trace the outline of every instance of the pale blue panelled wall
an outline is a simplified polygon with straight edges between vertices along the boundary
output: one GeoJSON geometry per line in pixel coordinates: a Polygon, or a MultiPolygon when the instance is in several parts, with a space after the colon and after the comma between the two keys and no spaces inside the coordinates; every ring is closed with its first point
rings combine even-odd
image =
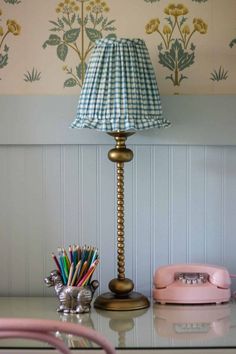
{"type": "MultiPolygon", "coordinates": [[[[57,252],[57,247],[76,243],[80,244],[95,245],[99,248],[101,262],[98,268],[96,275],[100,282],[100,291],[106,291],[109,279],[116,275],[115,172],[115,166],[107,158],[108,145],[0,145],[0,225],[1,245],[0,249],[1,271],[0,295],[52,295],[54,291],[46,289],[42,280],[54,266],[50,256],[51,252],[57,252]]],[[[134,160],[125,165],[125,187],[126,275],[134,280],[136,289],[151,296],[152,276],[156,267],[169,263],[192,262],[204,262],[225,265],[232,273],[236,273],[235,249],[236,245],[236,221],[235,212],[236,190],[236,146],[170,145],[133,145],[134,160]]]]}

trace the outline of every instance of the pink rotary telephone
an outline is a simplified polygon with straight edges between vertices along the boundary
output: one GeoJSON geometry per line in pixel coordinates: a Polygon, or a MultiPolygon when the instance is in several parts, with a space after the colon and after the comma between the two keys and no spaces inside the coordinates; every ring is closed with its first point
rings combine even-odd
{"type": "Polygon", "coordinates": [[[169,303],[189,304],[220,303],[228,302],[230,300],[231,294],[230,286],[231,282],[230,276],[226,268],[207,264],[178,264],[174,265],[169,265],[158,268],[154,275],[154,279],[153,296],[154,300],[162,304],[169,303]]]}

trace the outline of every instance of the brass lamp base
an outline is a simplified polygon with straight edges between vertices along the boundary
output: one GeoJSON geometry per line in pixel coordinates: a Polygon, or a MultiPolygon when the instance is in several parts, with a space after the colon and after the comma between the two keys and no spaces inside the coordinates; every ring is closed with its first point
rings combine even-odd
{"type": "Polygon", "coordinates": [[[128,149],[125,144],[126,138],[134,133],[132,132],[117,131],[109,133],[109,135],[113,136],[116,142],[115,148],[111,149],[108,153],[108,157],[111,161],[116,163],[117,169],[117,266],[118,274],[117,278],[113,279],[109,282],[109,288],[111,292],[105,293],[97,297],[94,303],[94,307],[99,309],[115,311],[123,311],[138,310],[146,308],[150,306],[148,299],[142,294],[133,291],[134,285],[133,281],[125,277],[125,261],[124,238],[124,163],[131,161],[133,157],[133,153],[132,150],[128,149]]]}
{"type": "Polygon", "coordinates": [[[137,292],[132,292],[127,295],[124,297],[117,297],[117,295],[113,293],[109,292],[107,292],[97,297],[94,303],[94,307],[100,309],[114,311],[123,311],[138,310],[146,308],[150,306],[149,300],[143,295],[137,292]]]}

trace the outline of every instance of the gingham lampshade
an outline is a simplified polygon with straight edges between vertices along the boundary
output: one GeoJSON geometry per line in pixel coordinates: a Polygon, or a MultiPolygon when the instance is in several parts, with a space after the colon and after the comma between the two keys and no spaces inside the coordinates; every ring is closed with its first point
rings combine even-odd
{"type": "Polygon", "coordinates": [[[143,40],[139,39],[107,39],[105,38],[97,41],[89,62],[77,109],[77,115],[75,120],[71,125],[72,128],[91,128],[108,132],[114,131],[141,130],[156,127],[166,127],[170,125],[170,122],[163,118],[160,97],[155,75],[150,59],[147,48],[143,40]]]}

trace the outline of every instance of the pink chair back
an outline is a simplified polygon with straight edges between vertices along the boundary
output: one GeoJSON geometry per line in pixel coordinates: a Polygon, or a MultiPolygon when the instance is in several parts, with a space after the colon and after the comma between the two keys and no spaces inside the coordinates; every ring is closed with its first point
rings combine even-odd
{"type": "Polygon", "coordinates": [[[67,346],[62,339],[56,337],[54,332],[60,331],[58,332],[74,335],[88,339],[99,345],[107,354],[114,354],[116,353],[114,348],[108,340],[102,335],[98,332],[90,328],[77,324],[67,322],[63,322],[55,320],[38,319],[20,318],[0,318],[0,338],[21,338],[32,339],[37,340],[42,342],[46,342],[64,354],[69,354],[70,352],[67,346]]]}

